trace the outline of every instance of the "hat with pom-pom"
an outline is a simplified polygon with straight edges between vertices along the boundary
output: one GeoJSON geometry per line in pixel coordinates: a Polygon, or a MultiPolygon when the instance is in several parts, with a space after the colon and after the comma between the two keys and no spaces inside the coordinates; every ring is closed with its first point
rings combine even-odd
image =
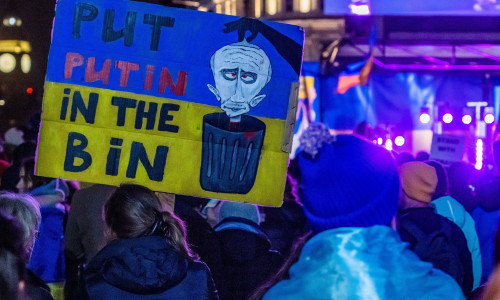
{"type": "Polygon", "coordinates": [[[309,226],[313,231],[318,232],[333,228],[344,227],[367,227],[375,225],[388,225],[397,211],[400,187],[398,172],[394,159],[389,151],[371,142],[352,135],[345,135],[331,136],[324,124],[311,124],[301,137],[301,151],[298,156],[298,161],[301,175],[300,194],[309,226]]]}

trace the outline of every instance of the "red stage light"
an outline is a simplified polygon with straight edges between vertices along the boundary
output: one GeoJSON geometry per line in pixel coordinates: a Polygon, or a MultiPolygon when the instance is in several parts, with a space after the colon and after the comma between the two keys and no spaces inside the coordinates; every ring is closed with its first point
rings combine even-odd
{"type": "Polygon", "coordinates": [[[26,91],[29,95],[30,94],[33,92],[33,89],[31,88],[27,88],[26,91]]]}

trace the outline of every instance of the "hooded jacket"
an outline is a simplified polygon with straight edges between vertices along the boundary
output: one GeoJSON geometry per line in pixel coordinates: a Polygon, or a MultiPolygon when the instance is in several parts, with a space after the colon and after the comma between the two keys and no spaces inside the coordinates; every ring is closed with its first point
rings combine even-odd
{"type": "Polygon", "coordinates": [[[447,218],[459,226],[463,232],[467,241],[467,246],[471,254],[473,273],[473,290],[479,286],[481,280],[482,270],[482,261],[480,248],[474,220],[471,216],[457,200],[450,196],[444,196],[432,201],[433,204],[437,213],[447,218]]]}
{"type": "Polygon", "coordinates": [[[374,226],[366,228],[356,228],[352,227],[331,229],[318,234],[308,241],[303,248],[298,261],[289,270],[290,279],[281,281],[269,290],[263,299],[285,299],[289,300],[300,299],[320,300],[365,299],[446,299],[450,300],[464,299],[461,289],[453,278],[439,270],[433,268],[431,264],[420,260],[400,239],[397,232],[386,226],[374,226]]]}
{"type": "Polygon", "coordinates": [[[47,184],[33,189],[30,193],[37,201],[40,205],[41,221],[39,229],[40,233],[39,237],[35,242],[31,258],[27,266],[31,270],[44,281],[48,283],[61,282],[65,280],[64,236],[64,228],[65,210],[63,205],[61,204],[69,193],[68,187],[64,180],[58,179],[54,179],[47,184]]]}
{"type": "Polygon", "coordinates": [[[191,261],[180,255],[162,236],[146,236],[132,239],[117,239],[106,246],[91,260],[85,272],[85,281],[89,299],[218,299],[209,269],[204,263],[191,261]]]}

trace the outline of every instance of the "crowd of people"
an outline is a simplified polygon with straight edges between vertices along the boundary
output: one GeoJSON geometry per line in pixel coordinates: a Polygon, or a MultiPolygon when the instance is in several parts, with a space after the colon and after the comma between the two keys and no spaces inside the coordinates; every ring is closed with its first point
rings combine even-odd
{"type": "MultiPolygon", "coordinates": [[[[118,187],[41,177],[35,174],[36,133],[18,129],[8,132],[0,159],[0,271],[0,299],[307,299],[497,299],[500,270],[494,270],[500,258],[500,235],[497,231],[500,219],[500,177],[496,169],[479,172],[463,161],[446,167],[422,154],[415,158],[409,153],[390,152],[357,134],[333,136],[323,124],[314,123],[302,134],[300,152],[289,164],[283,204],[280,208],[156,192],[140,185],[124,184],[118,187]]],[[[492,144],[496,162],[500,164],[500,141],[492,144]]]]}

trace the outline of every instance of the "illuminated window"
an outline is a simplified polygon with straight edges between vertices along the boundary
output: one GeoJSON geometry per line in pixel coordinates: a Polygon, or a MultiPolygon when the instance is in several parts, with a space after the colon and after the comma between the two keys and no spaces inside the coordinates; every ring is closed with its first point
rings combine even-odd
{"type": "Polygon", "coordinates": [[[316,10],[317,6],[317,0],[294,0],[294,10],[303,13],[307,13],[311,11],[316,10]]]}
{"type": "Polygon", "coordinates": [[[14,56],[12,54],[8,53],[3,53],[5,54],[0,55],[0,71],[4,73],[8,73],[12,72],[15,68],[16,64],[16,60],[14,56]]]}
{"type": "Polygon", "coordinates": [[[21,69],[23,73],[29,73],[29,72],[31,69],[31,60],[30,55],[26,54],[23,54],[21,58],[21,69]]]}
{"type": "Polygon", "coordinates": [[[262,4],[262,0],[255,0],[255,17],[258,18],[261,16],[261,12],[262,8],[261,9],[262,4]]]}
{"type": "Polygon", "coordinates": [[[266,13],[269,15],[274,15],[279,11],[280,5],[280,1],[278,0],[266,0],[266,13]]]}
{"type": "Polygon", "coordinates": [[[300,5],[299,7],[299,11],[305,13],[309,12],[311,9],[311,4],[310,0],[299,0],[300,5]]]}
{"type": "Polygon", "coordinates": [[[231,0],[231,14],[233,15],[237,15],[237,14],[236,10],[237,6],[236,0],[231,0]]]}

